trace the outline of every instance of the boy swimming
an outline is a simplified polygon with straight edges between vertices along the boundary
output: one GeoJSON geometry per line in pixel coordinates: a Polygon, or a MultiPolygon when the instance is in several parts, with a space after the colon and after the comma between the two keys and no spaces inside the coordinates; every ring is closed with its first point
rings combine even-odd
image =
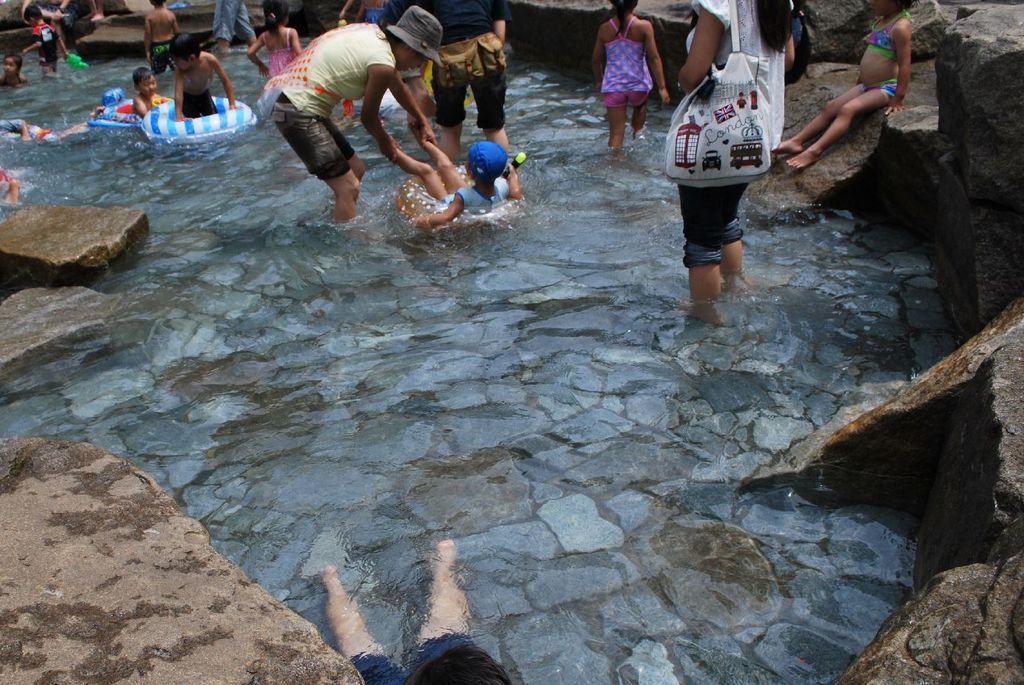
{"type": "Polygon", "coordinates": [[[230,109],[235,109],[235,99],[233,85],[219,61],[213,54],[201,50],[199,40],[189,33],[181,33],[172,40],[170,51],[175,63],[175,121],[183,121],[187,118],[196,118],[216,114],[216,108],[209,90],[209,86],[215,74],[219,77],[223,85],[230,109]]]}

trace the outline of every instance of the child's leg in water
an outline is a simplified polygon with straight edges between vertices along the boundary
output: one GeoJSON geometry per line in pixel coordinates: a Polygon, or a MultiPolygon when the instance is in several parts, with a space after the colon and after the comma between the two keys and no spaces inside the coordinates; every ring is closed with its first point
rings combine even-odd
{"type": "Polygon", "coordinates": [[[443,181],[437,171],[430,164],[415,159],[403,151],[399,150],[395,159],[394,163],[407,173],[420,177],[428,193],[435,199],[442,199],[447,195],[443,181]]]}
{"type": "Polygon", "coordinates": [[[626,116],[626,106],[620,107],[606,107],[609,130],[608,147],[613,148],[619,148],[623,146],[626,116]]]}
{"type": "Polygon", "coordinates": [[[361,654],[383,654],[384,650],[371,637],[355,602],[348,595],[337,576],[337,568],[332,565],[323,569],[321,577],[328,594],[326,610],[328,620],[342,653],[351,658],[361,654]]]}
{"type": "Polygon", "coordinates": [[[457,583],[454,573],[454,565],[456,557],[456,549],[453,540],[447,539],[439,542],[436,547],[436,555],[433,567],[433,578],[428,619],[421,629],[419,640],[421,644],[431,639],[454,633],[466,633],[468,629],[468,602],[466,596],[457,583]]]}
{"type": "Polygon", "coordinates": [[[646,122],[647,114],[647,104],[645,103],[633,109],[631,124],[632,128],[632,136],[635,139],[643,128],[646,122]]]}
{"type": "Polygon", "coordinates": [[[806,143],[817,134],[825,130],[838,114],[841,107],[848,102],[861,94],[861,86],[857,85],[827,103],[820,113],[792,137],[782,142],[775,150],[775,154],[796,154],[802,152],[806,143]]]}
{"type": "Polygon", "coordinates": [[[434,166],[437,170],[440,177],[448,194],[454,193],[460,188],[466,185],[464,180],[455,165],[452,161],[439,146],[427,142],[423,146],[430,156],[434,166]]]}
{"type": "Polygon", "coordinates": [[[799,155],[787,160],[787,164],[794,169],[802,169],[813,165],[821,156],[826,149],[835,143],[847,133],[853,121],[857,116],[877,110],[887,105],[891,97],[881,89],[868,91],[848,100],[838,108],[838,112],[822,136],[799,155]]]}

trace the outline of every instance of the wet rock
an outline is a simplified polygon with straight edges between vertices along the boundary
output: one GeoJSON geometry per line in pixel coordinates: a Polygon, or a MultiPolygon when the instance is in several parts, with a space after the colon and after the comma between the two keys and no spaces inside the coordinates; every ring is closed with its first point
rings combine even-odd
{"type": "Polygon", "coordinates": [[[152,479],[123,460],[90,445],[37,439],[0,440],[0,531],[6,552],[0,556],[0,574],[5,580],[0,601],[0,669],[8,670],[4,682],[120,682],[143,676],[152,682],[260,683],[360,683],[350,662],[325,644],[314,627],[254,584],[236,567],[212,549],[206,531],[194,520],[186,517],[152,479]]]}
{"type": "Polygon", "coordinates": [[[826,429],[812,436],[800,450],[794,450],[783,463],[755,471],[752,483],[771,481],[776,476],[799,473],[796,486],[809,497],[821,496],[820,485],[825,485],[841,499],[897,508],[919,515],[924,513],[944,445],[954,431],[950,421],[964,390],[991,356],[1012,342],[1024,339],[1024,299],[1019,299],[1009,307],[984,330],[900,391],[896,396],[831,432],[826,429]]]}
{"type": "MultiPolygon", "coordinates": [[[[812,43],[812,61],[859,63],[866,45],[865,39],[874,19],[861,0],[812,0],[805,5],[812,43]]],[[[935,56],[943,35],[949,24],[949,19],[936,0],[922,0],[911,9],[913,20],[913,60],[929,60],[935,56]]]]}
{"type": "Polygon", "coordinates": [[[545,615],[536,613],[525,617],[511,627],[506,643],[508,652],[524,683],[534,683],[548,685],[578,685],[582,683],[600,683],[609,682],[611,664],[606,657],[590,648],[583,639],[585,632],[569,612],[545,615]]]}
{"type": "Polygon", "coordinates": [[[935,64],[937,83],[940,95],[939,107],[940,129],[952,141],[967,194],[972,200],[985,200],[1024,214],[1024,199],[1019,191],[1024,185],[1024,172],[1016,156],[1016,151],[1024,140],[1024,124],[1018,114],[1024,107],[1024,94],[1015,88],[1005,89],[1006,78],[1024,72],[1024,26],[1018,5],[999,6],[987,4],[982,8],[955,22],[946,35],[935,64]]]}
{"type": "Polygon", "coordinates": [[[958,566],[985,560],[990,560],[995,541],[1016,521],[1024,519],[1024,399],[1020,389],[1024,384],[1024,334],[1009,340],[978,368],[978,372],[963,390],[949,421],[949,428],[919,533],[914,582],[919,587],[936,573],[958,566]]]}
{"type": "Polygon", "coordinates": [[[679,681],[674,674],[674,667],[667,657],[669,651],[661,644],[648,640],[643,640],[633,648],[631,655],[618,669],[619,681],[620,685],[679,685],[679,681]]]}
{"type": "Polygon", "coordinates": [[[92,336],[104,327],[118,305],[120,298],[101,294],[81,286],[55,289],[32,288],[16,293],[0,303],[0,376],[9,373],[11,369],[24,363],[39,363],[45,350],[52,345],[92,336]]]}
{"type": "Polygon", "coordinates": [[[1024,609],[1021,598],[1024,591],[1024,554],[993,565],[976,564],[957,568],[938,575],[921,591],[886,620],[875,639],[838,680],[839,685],[906,685],[960,683],[971,684],[1024,682],[1024,658],[1021,653],[1022,635],[1020,617],[1024,609]]]}
{"type": "MultiPolygon", "coordinates": [[[[0,5],[0,30],[17,29],[25,28],[25,24],[22,13],[22,4],[17,2],[8,2],[0,5]]],[[[125,1],[126,0],[103,0],[104,15],[118,15],[130,12],[125,1]]],[[[82,10],[88,11],[86,8],[86,3],[82,2],[79,6],[82,10]]]]}
{"type": "Polygon", "coordinates": [[[600,516],[593,500],[580,493],[545,503],[538,511],[538,515],[554,532],[562,546],[568,552],[589,552],[621,546],[625,538],[621,529],[600,516]]]}
{"type": "Polygon", "coordinates": [[[92,279],[148,233],[149,227],[147,216],[142,211],[123,208],[34,206],[19,210],[0,225],[0,283],[11,285],[63,285],[78,284],[92,279]]]}
{"type": "Polygon", "coordinates": [[[879,197],[886,211],[909,228],[927,238],[933,238],[938,217],[938,206],[940,171],[939,160],[950,151],[950,141],[938,129],[938,110],[936,106],[922,105],[895,113],[885,118],[878,147],[874,158],[879,197]]]}
{"type": "Polygon", "coordinates": [[[705,622],[724,630],[754,621],[756,616],[766,616],[776,609],[778,591],[770,562],[763,556],[754,540],[739,529],[722,523],[706,522],[673,522],[654,533],[650,543],[652,552],[665,562],[656,580],[659,589],[673,604],[684,620],[705,622]]]}

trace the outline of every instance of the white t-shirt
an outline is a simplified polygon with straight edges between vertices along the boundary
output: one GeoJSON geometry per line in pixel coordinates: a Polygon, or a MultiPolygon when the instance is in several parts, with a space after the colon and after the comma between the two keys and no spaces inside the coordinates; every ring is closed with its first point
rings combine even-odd
{"type": "MultiPolygon", "coordinates": [[[[785,91],[784,79],[785,69],[785,53],[771,48],[765,44],[762,38],[758,20],[755,0],[736,0],[741,48],[743,52],[760,57],[768,57],[768,87],[770,91],[773,147],[780,144],[785,121],[784,111],[785,91]]],[[[723,25],[725,30],[722,42],[715,58],[716,65],[723,67],[732,49],[730,7],[730,0],[692,0],[692,6],[695,13],[707,12],[715,16],[723,25]]],[[[687,49],[692,45],[693,31],[687,36],[687,49]]]]}

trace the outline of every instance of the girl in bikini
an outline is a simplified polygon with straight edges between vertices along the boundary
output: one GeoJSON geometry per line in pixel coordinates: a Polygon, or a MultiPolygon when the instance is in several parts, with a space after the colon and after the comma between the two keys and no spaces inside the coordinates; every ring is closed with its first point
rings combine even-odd
{"type": "Polygon", "coordinates": [[[870,0],[870,7],[876,18],[868,37],[868,45],[861,62],[858,84],[827,104],[821,113],[795,135],[781,144],[776,150],[776,154],[794,154],[786,163],[793,169],[802,169],[814,164],[828,147],[835,143],[848,131],[854,118],[884,107],[887,114],[905,109],[904,100],[909,84],[911,68],[911,38],[912,30],[909,9],[917,0],[870,0]],[[818,140],[805,149],[805,144],[821,131],[825,131],[818,140]]]}
{"type": "Polygon", "coordinates": [[[288,27],[289,7],[285,0],[264,0],[263,7],[266,29],[248,49],[248,57],[257,67],[263,77],[272,77],[282,73],[295,57],[301,53],[301,46],[297,30],[288,27]],[[266,64],[256,55],[262,47],[267,47],[269,64],[266,64]]]}
{"type": "Polygon", "coordinates": [[[592,63],[596,83],[606,106],[609,129],[608,147],[619,148],[623,145],[627,104],[633,106],[632,125],[634,139],[646,121],[646,103],[652,87],[652,78],[656,82],[662,103],[668,105],[669,99],[661,59],[656,46],[653,25],[649,21],[637,18],[633,13],[638,0],[610,0],[618,15],[601,25],[593,50],[592,63]]]}

